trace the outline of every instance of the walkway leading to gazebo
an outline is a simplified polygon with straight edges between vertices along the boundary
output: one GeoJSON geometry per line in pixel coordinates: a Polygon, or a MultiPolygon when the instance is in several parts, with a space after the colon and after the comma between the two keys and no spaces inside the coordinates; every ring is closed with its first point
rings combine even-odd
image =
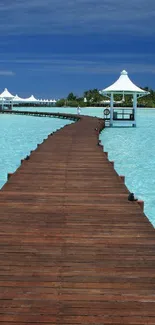
{"type": "Polygon", "coordinates": [[[138,203],[128,201],[128,191],[122,180],[118,175],[98,144],[98,130],[103,127],[103,123],[100,119],[88,117],[81,117],[78,122],[67,126],[52,135],[32,153],[29,160],[25,160],[15,174],[11,176],[6,184],[0,192],[0,325],[65,324],[97,325],[114,324],[144,324],[155,325],[155,231],[143,213],[138,203]]]}

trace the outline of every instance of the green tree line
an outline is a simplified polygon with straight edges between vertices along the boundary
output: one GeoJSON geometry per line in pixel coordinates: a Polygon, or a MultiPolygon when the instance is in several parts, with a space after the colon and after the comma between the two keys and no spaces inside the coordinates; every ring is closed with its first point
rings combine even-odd
{"type": "MultiPolygon", "coordinates": [[[[72,92],[70,92],[66,98],[61,98],[61,99],[57,101],[56,106],[59,107],[65,107],[63,106],[70,107],[76,107],[80,106],[81,107],[99,106],[106,105],[101,103],[104,100],[108,100],[108,98],[100,94],[98,89],[97,88],[89,90],[85,91],[84,90],[83,96],[80,97],[76,95],[72,92]]],[[[150,92],[150,94],[141,98],[138,99],[138,106],[147,107],[155,107],[155,91],[146,87],[145,88],[141,88],[143,89],[150,92]]],[[[128,95],[124,97],[125,101],[121,104],[118,105],[120,106],[126,106],[124,107],[132,106],[132,96],[128,95]]],[[[120,95],[115,95],[114,99],[120,101],[123,97],[120,95]]]]}

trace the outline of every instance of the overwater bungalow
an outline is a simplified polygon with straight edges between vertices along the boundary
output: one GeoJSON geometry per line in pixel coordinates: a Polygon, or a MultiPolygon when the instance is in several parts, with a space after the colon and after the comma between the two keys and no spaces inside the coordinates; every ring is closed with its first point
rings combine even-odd
{"type": "Polygon", "coordinates": [[[10,93],[6,87],[3,92],[0,95],[0,110],[7,109],[12,110],[13,106],[55,106],[56,102],[56,100],[42,100],[36,99],[32,94],[30,97],[26,98],[22,98],[17,95],[15,96],[10,93]]]}
{"type": "Polygon", "coordinates": [[[149,94],[149,92],[142,89],[136,86],[130,79],[126,70],[123,70],[120,76],[117,81],[110,86],[100,91],[100,95],[101,94],[109,98],[109,105],[104,111],[104,118],[106,122],[106,125],[111,126],[119,125],[120,126],[136,126],[137,104],[138,97],[139,98],[145,96],[149,94]],[[122,95],[122,101],[124,101],[125,96],[128,95],[132,96],[132,100],[133,106],[131,107],[115,107],[115,103],[117,106],[119,102],[115,101],[115,95],[122,95]]]}

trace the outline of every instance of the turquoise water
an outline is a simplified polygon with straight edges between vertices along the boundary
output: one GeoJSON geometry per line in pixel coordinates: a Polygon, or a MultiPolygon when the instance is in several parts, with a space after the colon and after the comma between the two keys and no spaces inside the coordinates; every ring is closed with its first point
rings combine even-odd
{"type": "MultiPolygon", "coordinates": [[[[100,137],[101,140],[104,145],[105,149],[109,154],[109,160],[115,160],[115,168],[119,175],[125,175],[125,182],[128,188],[132,192],[134,192],[137,197],[145,201],[144,212],[155,227],[155,110],[151,109],[137,109],[137,127],[135,128],[130,127],[126,128],[106,128],[102,133],[100,137]]],[[[81,114],[93,116],[103,117],[103,108],[81,108],[81,114]]],[[[77,108],[59,108],[55,107],[49,108],[31,108],[34,110],[57,112],[77,113],[77,108]]]]}
{"type": "Polygon", "coordinates": [[[66,120],[55,118],[43,118],[27,116],[8,115],[4,115],[0,114],[0,189],[7,180],[7,174],[12,173],[19,167],[21,159],[25,158],[26,156],[30,154],[30,151],[36,149],[38,143],[42,143],[43,139],[47,138],[48,134],[55,131],[68,124],[73,123],[73,121],[66,120]]]}
{"type": "MultiPolygon", "coordinates": [[[[32,111],[37,112],[35,111],[42,112],[53,112],[66,113],[77,114],[77,108],[65,107],[37,107],[17,108],[15,106],[14,110],[27,111],[32,111]]],[[[103,108],[94,108],[90,107],[92,108],[81,108],[81,115],[85,115],[94,116],[103,117],[103,108]]]]}
{"type": "Polygon", "coordinates": [[[155,226],[155,110],[151,109],[138,109],[137,120],[137,128],[128,127],[130,128],[108,128],[104,130],[100,136],[105,151],[108,151],[108,158],[115,161],[115,168],[119,175],[125,175],[125,183],[130,191],[135,193],[138,198],[144,200],[144,211],[153,225],[155,226]]]}
{"type": "MultiPolygon", "coordinates": [[[[140,199],[144,200],[145,204],[145,213],[155,227],[155,110],[151,109],[138,109],[137,116],[137,128],[107,128],[101,133],[100,137],[105,149],[109,154],[109,160],[115,160],[115,168],[118,173],[125,176],[125,182],[129,190],[134,193],[140,199]]],[[[0,178],[0,185],[2,186],[6,180],[7,173],[15,171],[19,164],[20,160],[29,154],[30,150],[35,149],[37,143],[42,142],[42,139],[50,133],[53,127],[56,129],[66,124],[66,120],[53,119],[21,116],[8,116],[1,115],[0,122],[1,137],[0,146],[1,157],[0,162],[1,171],[0,178]]],[[[38,108],[34,108],[27,108],[27,110],[38,111],[56,112],[77,113],[77,108],[68,108],[44,107],[38,108]]],[[[103,117],[103,108],[81,108],[81,114],[86,115],[103,117]]],[[[19,109],[22,110],[26,110],[25,108],[19,109]]]]}

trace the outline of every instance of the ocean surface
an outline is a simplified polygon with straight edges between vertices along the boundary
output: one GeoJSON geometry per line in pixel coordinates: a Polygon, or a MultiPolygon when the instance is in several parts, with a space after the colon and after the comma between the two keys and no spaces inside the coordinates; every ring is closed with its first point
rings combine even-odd
{"type": "Polygon", "coordinates": [[[146,215],[155,227],[155,109],[138,109],[137,120],[137,127],[135,128],[130,127],[126,128],[107,128],[102,132],[100,137],[101,141],[104,146],[104,150],[108,152],[108,156],[109,160],[114,160],[114,167],[119,175],[125,175],[125,183],[130,191],[133,192],[138,199],[142,199],[144,202],[144,211],[146,215]]]}
{"type": "Polygon", "coordinates": [[[36,149],[38,143],[42,143],[45,138],[51,133],[63,127],[68,124],[73,123],[73,121],[60,119],[56,118],[48,118],[44,117],[42,118],[29,116],[7,115],[9,114],[4,115],[0,114],[0,189],[7,180],[7,173],[13,173],[18,168],[21,163],[21,159],[25,158],[26,156],[30,154],[30,151],[36,149]]]}
{"type": "MultiPolygon", "coordinates": [[[[137,116],[137,128],[127,127],[119,127],[107,128],[101,133],[100,138],[105,149],[108,153],[109,160],[114,160],[115,164],[115,168],[118,174],[125,175],[125,183],[130,191],[134,193],[138,199],[142,199],[145,203],[144,208],[145,213],[153,225],[155,226],[155,110],[151,109],[138,109],[137,116]]],[[[73,123],[73,121],[54,119],[20,116],[5,115],[0,115],[0,132],[1,136],[0,141],[0,167],[1,171],[0,176],[0,187],[6,182],[8,172],[14,172],[19,165],[21,159],[25,157],[32,150],[36,148],[37,143],[41,143],[44,138],[50,133],[68,123],[73,123]]],[[[39,111],[77,113],[77,108],[48,108],[43,107],[41,108],[28,108],[28,110],[39,111]]],[[[81,114],[93,116],[103,117],[103,108],[81,108],[81,114]]],[[[20,110],[27,110],[24,108],[20,108],[20,110]]]]}

